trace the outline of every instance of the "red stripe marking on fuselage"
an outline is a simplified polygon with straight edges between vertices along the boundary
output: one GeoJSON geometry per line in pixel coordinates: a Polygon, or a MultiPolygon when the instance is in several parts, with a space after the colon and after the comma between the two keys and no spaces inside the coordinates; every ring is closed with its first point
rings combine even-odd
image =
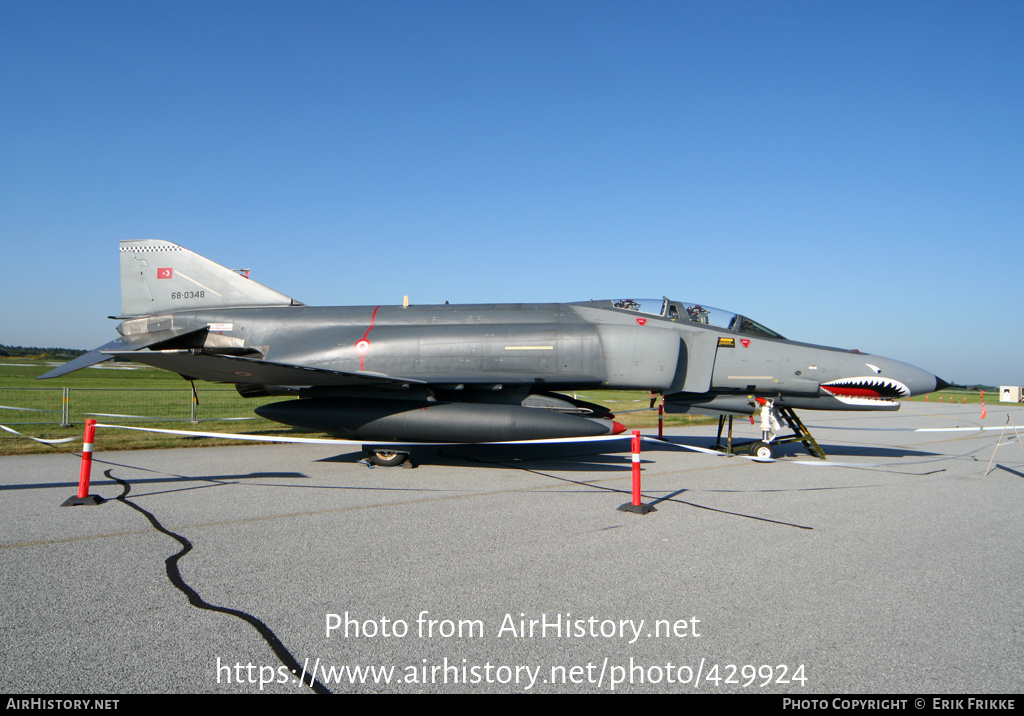
{"type": "Polygon", "coordinates": [[[360,351],[360,370],[364,370],[364,358],[370,347],[370,343],[367,338],[373,328],[375,323],[375,319],[379,306],[379,305],[374,308],[371,318],[370,324],[359,343],[362,343],[366,346],[360,351]]]}

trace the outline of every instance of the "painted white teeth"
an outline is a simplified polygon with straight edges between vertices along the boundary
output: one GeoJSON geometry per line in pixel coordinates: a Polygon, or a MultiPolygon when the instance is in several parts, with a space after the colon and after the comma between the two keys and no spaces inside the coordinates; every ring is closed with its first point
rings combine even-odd
{"type": "Polygon", "coordinates": [[[822,384],[822,388],[835,387],[857,387],[882,391],[886,391],[896,394],[892,396],[880,396],[876,397],[864,396],[833,395],[845,403],[866,405],[872,402],[895,402],[896,397],[906,397],[910,395],[909,387],[894,379],[875,376],[862,376],[834,380],[822,384]]]}

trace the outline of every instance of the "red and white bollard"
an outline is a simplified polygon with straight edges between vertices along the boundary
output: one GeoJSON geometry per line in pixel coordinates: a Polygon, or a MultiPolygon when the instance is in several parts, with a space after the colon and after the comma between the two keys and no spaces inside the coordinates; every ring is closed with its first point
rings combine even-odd
{"type": "Polygon", "coordinates": [[[632,452],[632,502],[624,504],[617,508],[620,511],[630,512],[638,514],[644,515],[657,510],[652,506],[643,504],[641,501],[640,454],[641,446],[640,430],[633,430],[631,442],[632,452]]]}
{"type": "Polygon", "coordinates": [[[93,448],[97,420],[92,419],[86,419],[82,453],[82,458],[78,492],[76,496],[67,499],[61,506],[94,505],[102,504],[105,500],[101,496],[89,494],[93,448]]]}

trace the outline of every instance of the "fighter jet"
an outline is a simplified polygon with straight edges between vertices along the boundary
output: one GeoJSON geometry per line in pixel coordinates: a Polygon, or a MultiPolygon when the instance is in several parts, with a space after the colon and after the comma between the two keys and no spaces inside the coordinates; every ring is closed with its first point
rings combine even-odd
{"type": "Polygon", "coordinates": [[[180,374],[187,379],[234,384],[242,396],[286,396],[290,399],[257,407],[255,413],[281,423],[367,443],[370,460],[378,464],[400,464],[408,453],[393,447],[373,448],[373,443],[479,443],[612,435],[625,429],[608,409],[566,394],[591,389],[644,390],[663,395],[667,413],[762,414],[763,438],[751,452],[769,457],[777,415],[796,417],[793,408],[824,410],[897,410],[899,398],[941,389],[948,383],[912,365],[864,353],[796,342],[744,316],[685,301],[634,298],[557,303],[311,307],[173,243],[156,239],[120,242],[121,311],[118,338],[40,377],[53,378],[111,358],[122,357],[180,374]]]}

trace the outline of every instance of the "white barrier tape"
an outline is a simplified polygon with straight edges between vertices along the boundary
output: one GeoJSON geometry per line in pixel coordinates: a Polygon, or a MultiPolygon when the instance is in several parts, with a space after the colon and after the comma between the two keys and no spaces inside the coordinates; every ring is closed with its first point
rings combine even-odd
{"type": "MultiPolygon", "coordinates": [[[[851,463],[817,460],[812,461],[796,460],[788,460],[784,463],[820,467],[839,467],[862,468],[887,467],[899,463],[851,463]]],[[[729,454],[721,451],[693,446],[671,443],[654,438],[643,437],[643,439],[662,445],[670,446],[716,456],[728,456],[729,454]]],[[[734,453],[734,457],[741,457],[756,462],[766,463],[777,462],[776,458],[762,458],[738,453],[734,453]]]]}
{"type": "Polygon", "coordinates": [[[388,446],[469,445],[541,444],[554,443],[586,442],[628,439],[632,436],[626,434],[589,437],[488,442],[482,443],[389,441],[382,441],[365,439],[353,440],[341,439],[281,437],[180,430],[150,428],[97,423],[96,428],[113,428],[165,434],[265,442],[297,443],[304,444],[335,444],[388,446]]]}
{"type": "Polygon", "coordinates": [[[915,432],[975,432],[984,431],[1003,430],[1007,426],[1003,425],[1004,426],[990,427],[968,427],[946,428],[928,428],[916,429],[915,432]]]}
{"type": "Polygon", "coordinates": [[[0,405],[0,409],[9,410],[25,411],[34,412],[58,413],[62,412],[60,410],[38,409],[33,409],[20,407],[8,406],[0,405]]]}
{"type": "MultiPolygon", "coordinates": [[[[160,416],[143,416],[131,414],[108,414],[87,412],[82,415],[110,418],[121,418],[167,422],[180,422],[188,420],[189,418],[160,416]]],[[[202,420],[206,422],[219,422],[249,420],[257,420],[257,416],[249,417],[219,418],[203,418],[202,420]]]]}
{"type": "Polygon", "coordinates": [[[764,463],[777,462],[775,458],[763,458],[737,453],[729,453],[712,449],[674,443],[661,439],[650,437],[642,436],[642,440],[653,442],[657,444],[720,457],[725,457],[730,456],[744,458],[756,462],[764,462],[764,463]]]}
{"type": "Polygon", "coordinates": [[[33,440],[40,443],[47,444],[56,444],[72,442],[79,440],[79,437],[75,437],[59,439],[43,439],[25,435],[6,426],[0,424],[0,429],[7,431],[23,438],[33,440]]]}

